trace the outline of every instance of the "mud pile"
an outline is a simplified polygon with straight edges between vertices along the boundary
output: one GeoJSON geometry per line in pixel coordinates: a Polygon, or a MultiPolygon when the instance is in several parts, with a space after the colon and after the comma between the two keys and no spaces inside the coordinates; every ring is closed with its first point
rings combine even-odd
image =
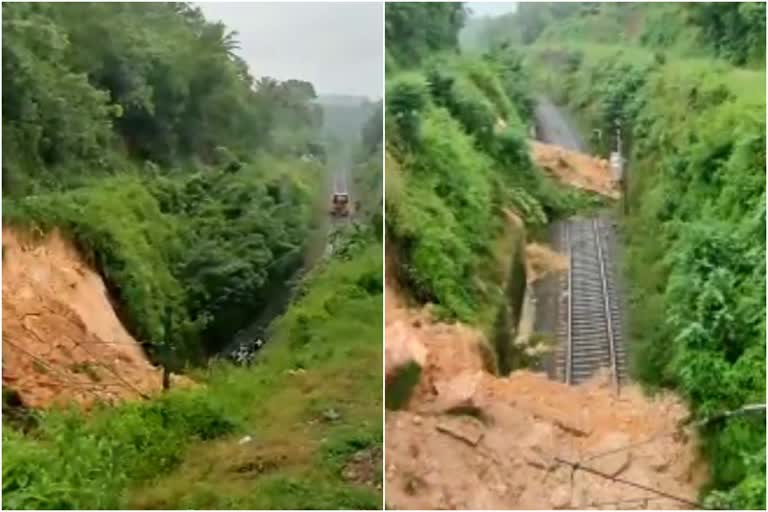
{"type": "Polygon", "coordinates": [[[147,395],[162,388],[162,372],[149,362],[140,345],[130,335],[118,319],[101,277],[82,258],[74,246],[56,232],[36,241],[15,229],[4,226],[2,232],[3,243],[2,330],[3,343],[2,362],[2,385],[16,391],[26,406],[43,407],[72,401],[87,406],[97,400],[110,402],[147,395]]]}
{"type": "Polygon", "coordinates": [[[528,283],[530,284],[540,279],[546,275],[552,273],[565,272],[568,268],[568,260],[566,256],[553,250],[547,245],[540,243],[533,242],[527,244],[525,249],[526,267],[526,274],[528,283]]]}
{"type": "Polygon", "coordinates": [[[620,194],[607,160],[576,151],[566,149],[559,146],[530,140],[531,157],[536,164],[553,177],[568,185],[578,188],[595,192],[614,199],[618,199],[620,194]]]}
{"type": "Polygon", "coordinates": [[[585,508],[626,509],[687,508],[691,506],[610,479],[624,479],[694,501],[700,484],[704,481],[706,468],[697,458],[693,432],[679,424],[688,416],[685,407],[671,395],[648,398],[636,387],[627,387],[616,397],[605,376],[598,376],[585,385],[570,387],[528,371],[515,371],[507,378],[499,378],[486,371],[484,343],[480,332],[459,324],[448,325],[432,321],[428,310],[410,310],[393,290],[387,293],[386,339],[406,353],[418,353],[423,361],[421,379],[405,410],[386,412],[386,483],[388,507],[407,509],[574,509],[585,508]],[[607,476],[598,476],[572,468],[556,459],[580,463],[607,476]]]}

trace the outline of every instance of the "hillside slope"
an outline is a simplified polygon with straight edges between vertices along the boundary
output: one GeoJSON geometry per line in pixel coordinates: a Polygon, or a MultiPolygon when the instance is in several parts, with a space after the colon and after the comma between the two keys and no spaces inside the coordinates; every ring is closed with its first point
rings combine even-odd
{"type": "Polygon", "coordinates": [[[147,395],[162,388],[162,372],[149,362],[141,347],[120,322],[101,277],[82,257],[74,246],[55,231],[40,241],[20,230],[3,226],[3,385],[17,392],[25,406],[37,407],[74,401],[83,405],[91,405],[95,400],[110,401],[147,395]]]}

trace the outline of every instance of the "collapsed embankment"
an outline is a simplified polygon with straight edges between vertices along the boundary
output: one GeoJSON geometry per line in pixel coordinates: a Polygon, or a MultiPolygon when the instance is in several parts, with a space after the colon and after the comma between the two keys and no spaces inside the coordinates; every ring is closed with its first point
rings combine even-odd
{"type": "Polygon", "coordinates": [[[141,347],[120,322],[101,277],[82,257],[73,244],[56,231],[42,237],[4,225],[2,230],[3,244],[3,305],[3,386],[16,392],[25,406],[37,407],[73,401],[86,406],[96,401],[112,401],[139,397],[162,389],[162,371],[150,363],[141,347]]]}
{"type": "Polygon", "coordinates": [[[705,475],[705,466],[696,459],[696,435],[680,423],[688,416],[685,406],[670,394],[650,399],[634,386],[623,389],[621,396],[616,396],[605,378],[599,376],[586,385],[570,387],[529,371],[515,371],[505,378],[487,372],[487,350],[482,333],[466,325],[441,323],[433,320],[427,309],[410,309],[392,288],[387,290],[386,339],[390,365],[396,359],[409,358],[421,362],[421,373],[414,391],[401,410],[389,411],[386,418],[387,506],[406,509],[645,508],[686,508],[686,504],[610,480],[613,476],[693,501],[705,475]],[[578,462],[606,474],[607,478],[573,470],[556,459],[578,462]],[[603,457],[594,456],[618,450],[603,457]]]}
{"type": "MultiPolygon", "coordinates": [[[[510,354],[521,360],[531,353],[540,355],[553,347],[540,347],[525,319],[533,315],[524,311],[536,302],[525,297],[537,281],[568,269],[566,258],[540,243],[521,243],[522,251],[512,248],[513,259],[522,270],[502,275],[507,293],[507,302],[498,312],[508,321],[499,325],[492,344],[480,330],[460,323],[447,324],[436,320],[429,307],[412,308],[397,288],[393,274],[396,266],[390,262],[386,315],[387,367],[407,369],[389,375],[386,433],[387,467],[387,506],[397,509],[519,509],[616,508],[629,509],[688,508],[695,505],[698,490],[706,478],[706,466],[698,459],[696,434],[684,424],[689,412],[679,399],[668,393],[648,398],[637,386],[627,386],[617,396],[606,375],[598,375],[585,385],[568,386],[527,370],[513,370],[526,365],[514,363],[509,374],[510,354]],[[582,464],[586,470],[574,470],[567,463],[582,464]],[[665,498],[647,489],[669,494],[665,498]]],[[[544,171],[560,181],[610,197],[618,195],[606,162],[554,146],[534,145],[532,158],[544,171]]],[[[508,221],[524,233],[522,222],[510,212],[508,221]]]]}

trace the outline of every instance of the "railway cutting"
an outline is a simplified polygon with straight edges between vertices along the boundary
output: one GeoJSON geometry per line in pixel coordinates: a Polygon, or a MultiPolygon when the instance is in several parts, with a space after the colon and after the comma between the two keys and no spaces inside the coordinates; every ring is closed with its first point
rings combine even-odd
{"type": "Polygon", "coordinates": [[[623,310],[618,272],[615,256],[616,252],[616,235],[614,225],[607,213],[595,217],[571,219],[559,227],[560,244],[565,250],[569,263],[569,270],[561,280],[561,291],[559,309],[559,328],[558,337],[561,341],[557,359],[558,378],[569,384],[579,384],[589,379],[601,369],[608,368],[613,385],[617,393],[627,381],[627,373],[623,310]]]}

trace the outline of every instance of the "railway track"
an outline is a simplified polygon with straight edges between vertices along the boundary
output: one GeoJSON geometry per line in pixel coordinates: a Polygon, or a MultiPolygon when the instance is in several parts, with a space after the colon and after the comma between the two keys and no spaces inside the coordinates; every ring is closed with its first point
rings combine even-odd
{"type": "Polygon", "coordinates": [[[559,310],[559,338],[563,341],[557,362],[559,377],[568,384],[578,384],[588,379],[602,368],[609,368],[613,385],[618,392],[627,379],[622,312],[617,276],[613,257],[615,242],[615,232],[608,218],[600,216],[592,218],[575,218],[560,227],[561,246],[568,255],[569,269],[560,282],[563,290],[559,310]]]}

